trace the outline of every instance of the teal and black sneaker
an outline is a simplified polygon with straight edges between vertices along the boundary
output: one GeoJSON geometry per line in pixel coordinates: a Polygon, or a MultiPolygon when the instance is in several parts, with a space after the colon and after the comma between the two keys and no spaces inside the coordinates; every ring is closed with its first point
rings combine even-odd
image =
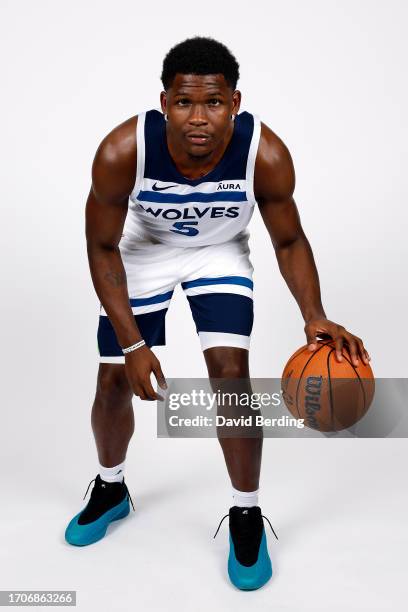
{"type": "Polygon", "coordinates": [[[78,546],[85,546],[96,542],[104,537],[108,527],[111,522],[124,518],[128,515],[130,510],[129,501],[130,501],[134,510],[133,502],[130,497],[127,486],[124,481],[120,483],[118,482],[110,483],[103,481],[98,474],[95,479],[90,482],[84,497],[84,500],[93,481],[94,486],[91,492],[90,500],[84,509],[73,518],[68,525],[65,532],[65,539],[70,544],[78,546]]]}
{"type": "Polygon", "coordinates": [[[228,562],[228,574],[233,585],[242,590],[256,590],[268,582],[272,575],[272,566],[267,547],[266,535],[263,522],[263,517],[267,520],[276,538],[278,539],[276,534],[268,519],[261,514],[261,509],[257,506],[247,508],[235,506],[230,509],[229,514],[224,516],[214,536],[216,536],[223,520],[229,515],[229,539],[230,548],[228,562]]]}

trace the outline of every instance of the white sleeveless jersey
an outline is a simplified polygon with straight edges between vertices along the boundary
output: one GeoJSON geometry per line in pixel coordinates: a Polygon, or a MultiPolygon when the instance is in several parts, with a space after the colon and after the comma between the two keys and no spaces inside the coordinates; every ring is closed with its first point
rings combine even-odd
{"type": "Polygon", "coordinates": [[[213,170],[200,179],[190,180],[181,175],[169,153],[167,145],[165,119],[158,110],[151,110],[138,116],[137,129],[137,170],[135,186],[130,196],[127,216],[124,227],[121,243],[125,248],[142,241],[185,247],[203,246],[225,242],[241,235],[248,235],[246,228],[251,218],[255,204],[254,189],[254,169],[260,134],[260,120],[247,112],[240,113],[235,119],[233,135],[222,158],[213,170]]]}

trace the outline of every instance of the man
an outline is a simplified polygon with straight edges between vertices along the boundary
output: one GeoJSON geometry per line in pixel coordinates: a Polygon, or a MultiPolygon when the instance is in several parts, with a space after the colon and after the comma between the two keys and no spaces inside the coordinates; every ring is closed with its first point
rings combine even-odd
{"type": "MultiPolygon", "coordinates": [[[[354,364],[370,360],[361,340],[326,318],[321,301],[318,276],[310,246],[303,232],[293,197],[295,178],[291,157],[284,143],[252,114],[239,112],[242,95],[236,89],[240,66],[226,47],[213,39],[197,37],[183,42],[172,48],[163,62],[161,104],[162,113],[153,110],[132,118],[115,128],[101,143],[94,159],[91,188],[86,207],[86,235],[91,275],[101,306],[98,336],[100,359],[96,396],[91,413],[100,466],[88,505],[68,525],[65,538],[73,545],[87,545],[104,537],[109,523],[129,514],[129,495],[124,480],[124,465],[127,449],[134,428],[132,398],[134,394],[145,400],[158,399],[149,376],[153,373],[160,388],[166,388],[165,378],[151,346],[165,345],[165,317],[175,285],[181,282],[191,309],[211,379],[249,379],[248,352],[253,320],[252,267],[249,256],[247,227],[256,204],[268,229],[281,271],[302,312],[309,349],[315,350],[318,335],[325,334],[334,338],[338,360],[346,343],[354,364]]],[[[240,589],[257,589],[268,581],[272,572],[258,497],[262,436],[243,438],[219,438],[233,487],[233,505],[229,512],[230,534],[229,574],[232,582],[240,589]]]]}

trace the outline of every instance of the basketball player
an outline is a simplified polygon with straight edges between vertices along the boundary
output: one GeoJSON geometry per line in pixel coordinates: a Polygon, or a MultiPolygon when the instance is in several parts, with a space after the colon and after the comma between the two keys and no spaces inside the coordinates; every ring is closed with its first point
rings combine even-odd
{"type": "MultiPolygon", "coordinates": [[[[328,335],[335,341],[338,360],[346,344],[354,364],[370,360],[362,341],[341,326],[327,319],[321,301],[318,275],[309,243],[303,231],[293,196],[295,177],[290,153],[278,136],[249,112],[240,112],[241,94],[236,88],[240,70],[236,60],[224,45],[210,38],[196,37],[183,42],[171,49],[163,62],[161,108],[134,116],[111,131],[100,144],[93,163],[91,187],[86,206],[86,237],[91,275],[101,306],[98,333],[100,361],[95,400],[92,409],[92,423],[100,465],[87,506],[71,520],[66,530],[66,540],[73,545],[87,545],[104,537],[109,523],[129,514],[129,493],[124,480],[125,456],[134,428],[132,401],[133,394],[144,400],[158,399],[150,378],[153,373],[160,388],[166,389],[165,377],[152,347],[165,344],[165,318],[175,286],[181,284],[189,303],[211,379],[249,379],[248,355],[253,319],[253,270],[249,257],[247,226],[257,205],[273,243],[281,273],[300,307],[310,350],[315,350],[318,335],[328,335]]],[[[258,496],[262,445],[262,437],[220,439],[232,487],[233,503],[229,512],[230,548],[228,568],[231,581],[240,589],[257,589],[268,581],[272,572],[258,496]]]]}

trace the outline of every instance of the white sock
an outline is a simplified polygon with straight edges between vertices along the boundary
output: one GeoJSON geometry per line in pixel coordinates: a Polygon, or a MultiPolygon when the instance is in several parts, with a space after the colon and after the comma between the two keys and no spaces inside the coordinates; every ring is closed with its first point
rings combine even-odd
{"type": "Polygon", "coordinates": [[[117,482],[122,482],[124,478],[125,461],[114,467],[105,467],[99,464],[99,472],[100,478],[106,482],[110,483],[117,482]]]}
{"type": "Polygon", "coordinates": [[[249,507],[258,506],[258,497],[259,489],[255,491],[251,492],[244,492],[237,490],[232,486],[233,500],[233,505],[240,507],[249,507]]]}

